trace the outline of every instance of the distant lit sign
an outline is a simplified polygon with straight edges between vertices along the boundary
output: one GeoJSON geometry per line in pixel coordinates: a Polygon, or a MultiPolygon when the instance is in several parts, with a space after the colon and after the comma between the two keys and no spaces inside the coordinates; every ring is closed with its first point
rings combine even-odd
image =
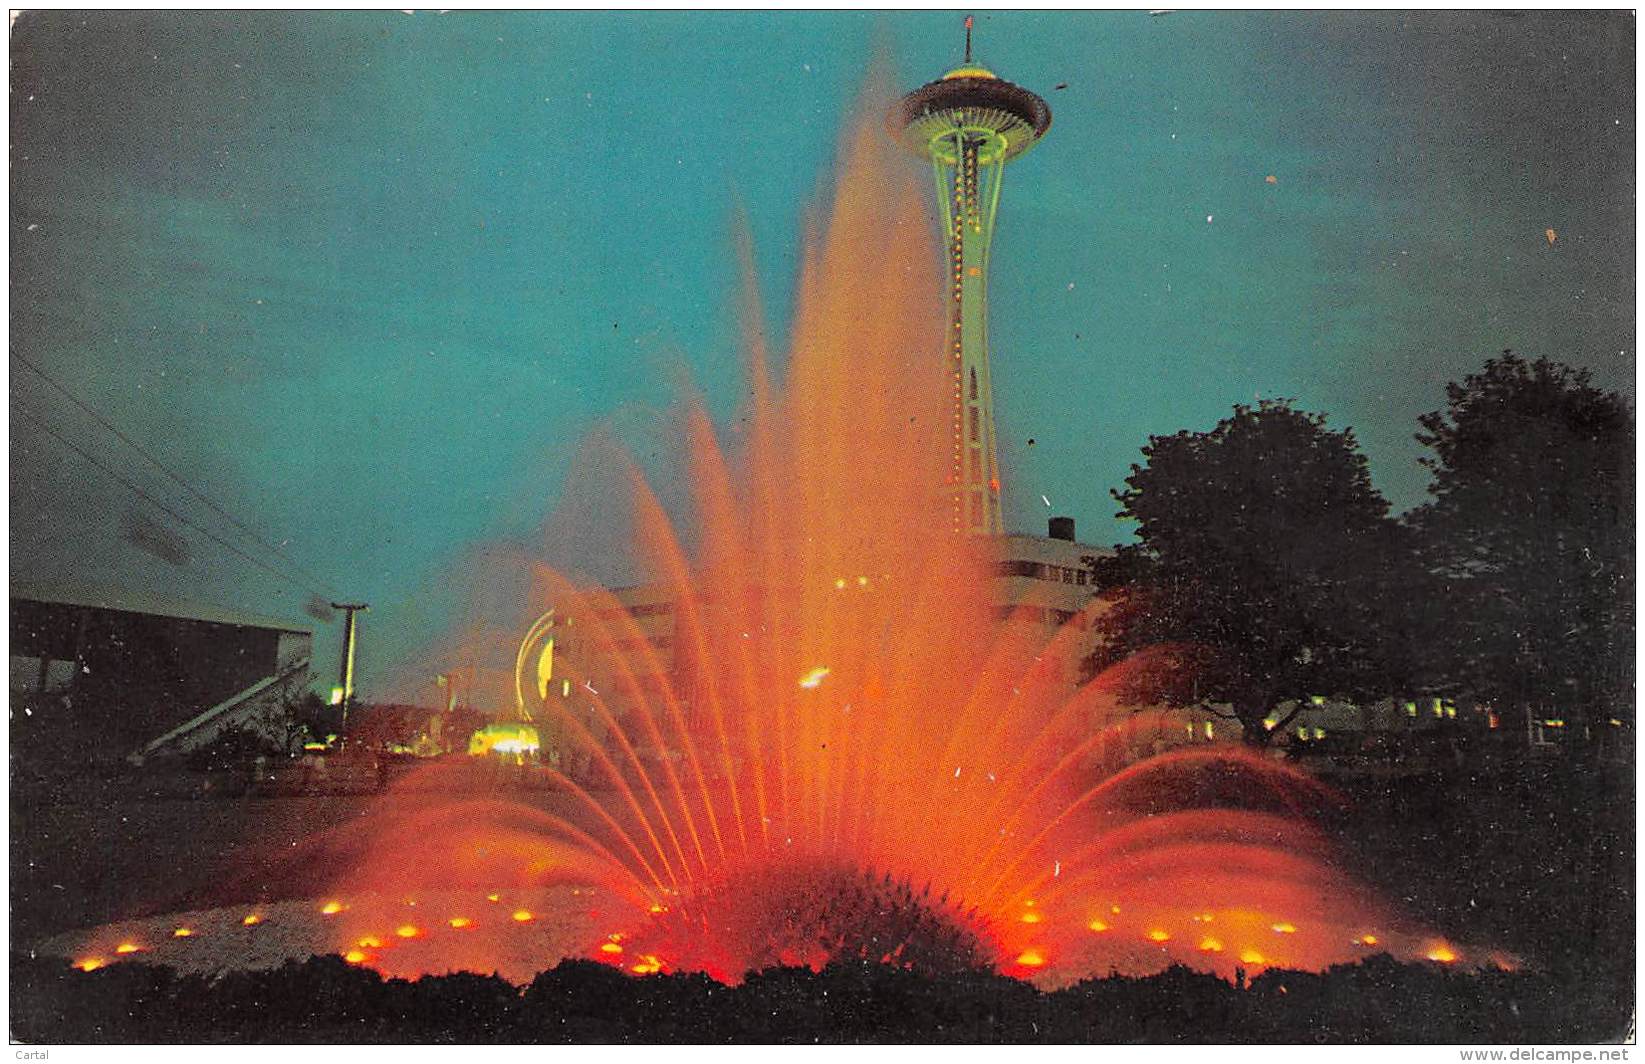
{"type": "Polygon", "coordinates": [[[340,686],[336,686],[331,689],[330,701],[330,705],[338,705],[342,704],[344,696],[344,689],[340,686]]]}

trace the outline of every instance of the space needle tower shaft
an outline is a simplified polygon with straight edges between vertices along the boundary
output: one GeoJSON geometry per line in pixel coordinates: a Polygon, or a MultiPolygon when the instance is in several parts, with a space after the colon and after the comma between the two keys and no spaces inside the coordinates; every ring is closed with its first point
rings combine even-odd
{"type": "Polygon", "coordinates": [[[1050,108],[1034,93],[1005,81],[971,61],[970,34],[973,21],[967,18],[966,63],[902,98],[888,118],[892,132],[906,147],[931,160],[948,258],[949,309],[946,357],[951,371],[951,464],[946,483],[954,532],[984,535],[1002,534],[1001,488],[988,352],[987,279],[990,253],[1006,162],[1026,151],[1049,129],[1050,108]]]}

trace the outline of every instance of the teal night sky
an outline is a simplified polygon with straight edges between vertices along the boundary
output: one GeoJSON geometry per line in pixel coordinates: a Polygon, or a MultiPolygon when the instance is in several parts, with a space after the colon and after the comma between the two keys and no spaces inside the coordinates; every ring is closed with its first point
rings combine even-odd
{"type": "MultiPolygon", "coordinates": [[[[656,422],[682,363],[724,421],[740,402],[734,215],[747,210],[769,310],[785,315],[804,211],[824,185],[838,134],[876,48],[887,47],[903,89],[933,79],[959,60],[961,15],[953,14],[24,13],[11,32],[11,345],[326,583],[319,590],[371,602],[360,661],[366,698],[453,617],[463,563],[478,542],[530,539],[554,504],[583,436],[606,423],[652,464],[656,422]]],[[[1110,497],[1149,434],[1210,427],[1236,403],[1287,395],[1355,430],[1396,510],[1423,499],[1414,417],[1443,403],[1443,387],[1506,347],[1590,367],[1599,383],[1634,397],[1634,17],[1630,15],[979,13],[978,58],[1047,98],[1055,118],[1045,142],[1009,168],[993,265],[990,325],[1010,528],[1042,533],[1048,512],[1074,515],[1086,542],[1124,539],[1110,497]]],[[[280,569],[293,568],[186,495],[28,369],[10,359],[12,581],[128,588],[298,619],[309,596],[156,510],[27,419],[34,416],[157,498],[280,569]]],[[[334,669],[336,625],[319,624],[319,669],[334,669]]]]}

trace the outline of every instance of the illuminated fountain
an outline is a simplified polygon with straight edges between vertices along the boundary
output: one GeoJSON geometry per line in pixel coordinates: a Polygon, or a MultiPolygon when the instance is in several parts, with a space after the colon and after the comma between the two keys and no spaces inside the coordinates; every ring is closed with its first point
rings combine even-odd
{"type": "Polygon", "coordinates": [[[1066,679],[1080,627],[1002,623],[989,596],[990,543],[952,532],[942,261],[915,181],[872,121],[850,134],[827,221],[809,240],[781,388],[754,326],[750,328],[745,451],[731,462],[698,404],[684,424],[698,546],[691,554],[642,475],[629,465],[637,547],[674,608],[676,667],[663,669],[637,618],[610,592],[541,568],[529,595],[541,610],[519,656],[521,716],[543,740],[536,772],[554,790],[457,799],[412,777],[388,794],[374,817],[315,842],[328,867],[348,867],[330,886],[336,909],[305,914],[312,946],[400,976],[462,968],[516,976],[549,967],[570,950],[638,973],[697,969],[730,981],[752,968],[856,958],[939,971],[985,966],[1052,985],[1114,970],[1141,974],[1176,962],[1228,976],[1276,965],[1314,969],[1380,952],[1447,963],[1474,960],[1398,918],[1340,868],[1310,818],[1334,800],[1312,777],[1236,745],[1205,745],[1137,758],[1135,738],[1175,719],[1118,703],[1123,667],[1073,691],[1066,679]],[[519,957],[522,940],[554,916],[558,930],[519,957]]]}

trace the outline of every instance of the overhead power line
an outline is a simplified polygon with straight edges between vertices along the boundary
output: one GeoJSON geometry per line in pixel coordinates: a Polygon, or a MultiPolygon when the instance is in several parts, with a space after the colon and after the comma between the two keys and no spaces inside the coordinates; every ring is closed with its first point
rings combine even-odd
{"type": "Polygon", "coordinates": [[[301,590],[323,598],[323,594],[313,587],[243,550],[196,523],[147,492],[131,481],[108,467],[86,450],[54,429],[45,419],[12,400],[10,404],[12,409],[37,425],[88,462],[148,502],[183,524],[238,556],[301,590]]]}
{"type": "MultiPolygon", "coordinates": [[[[11,357],[45,381],[72,403],[93,418],[106,429],[196,498],[270,552],[281,559],[305,580],[323,587],[329,586],[328,582],[310,573],[245,523],[221,506],[116,426],[107,418],[31,361],[12,350],[11,357]]],[[[317,593],[323,598],[334,597],[327,593],[317,593]]],[[[60,439],[64,438],[53,432],[60,439]]]]}

